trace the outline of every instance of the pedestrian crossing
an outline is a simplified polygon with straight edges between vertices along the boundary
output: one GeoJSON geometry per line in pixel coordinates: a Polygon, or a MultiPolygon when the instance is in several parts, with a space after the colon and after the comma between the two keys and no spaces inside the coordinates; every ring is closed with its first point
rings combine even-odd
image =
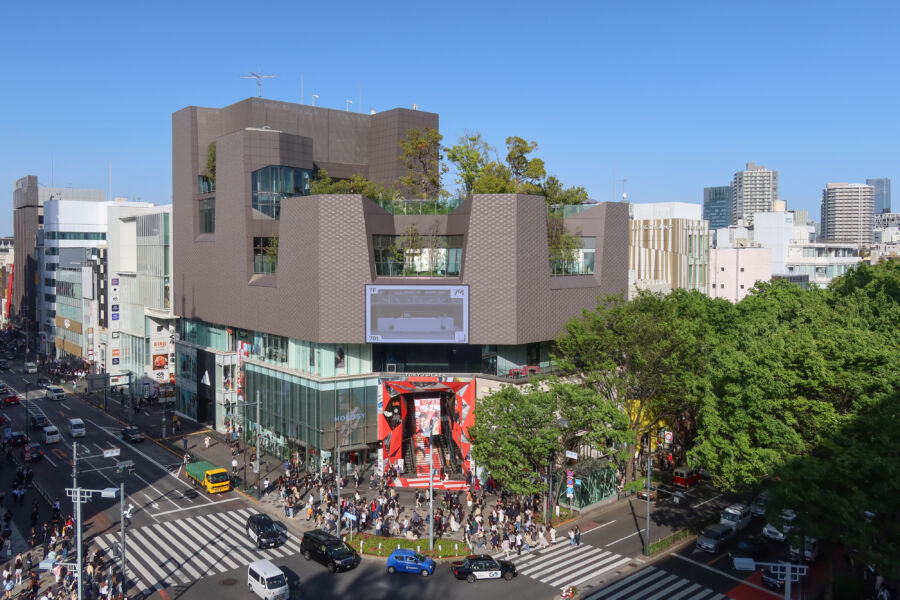
{"type": "Polygon", "coordinates": [[[586,600],[725,600],[729,597],[722,594],[664,570],[650,566],[641,570],[602,589],[586,597],[586,600]]]}
{"type": "MultiPolygon", "coordinates": [[[[556,588],[571,585],[580,585],[605,573],[616,569],[629,562],[631,558],[616,554],[588,544],[581,544],[572,548],[568,540],[561,540],[549,548],[519,555],[512,553],[504,560],[509,560],[515,564],[519,575],[527,576],[556,588]]],[[[504,553],[494,554],[496,558],[504,559],[504,553]]]]}
{"type": "MultiPolygon", "coordinates": [[[[290,539],[278,547],[261,550],[256,548],[246,534],[246,519],[255,512],[245,508],[233,511],[199,515],[127,530],[126,554],[129,579],[134,582],[137,590],[148,593],[164,588],[192,583],[199,579],[241,567],[262,558],[280,558],[300,553],[300,540],[290,539]]],[[[95,537],[94,541],[108,556],[112,556],[120,541],[120,534],[116,532],[95,537]]]]}

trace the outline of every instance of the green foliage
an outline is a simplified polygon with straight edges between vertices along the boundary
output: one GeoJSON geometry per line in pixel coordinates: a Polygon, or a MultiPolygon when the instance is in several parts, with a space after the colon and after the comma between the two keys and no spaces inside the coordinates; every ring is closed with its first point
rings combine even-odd
{"type": "Polygon", "coordinates": [[[392,249],[393,258],[395,262],[403,266],[404,270],[412,268],[412,264],[423,248],[423,236],[419,231],[415,224],[408,224],[404,230],[402,235],[395,239],[392,249]]]}
{"type": "Polygon", "coordinates": [[[416,550],[426,556],[434,558],[446,558],[469,555],[469,546],[463,541],[449,539],[435,538],[434,543],[434,550],[428,549],[429,541],[427,536],[416,540],[409,540],[404,537],[391,537],[377,536],[365,533],[355,534],[352,542],[347,542],[362,554],[373,556],[387,557],[397,548],[416,550]]]}
{"type": "Polygon", "coordinates": [[[506,138],[507,152],[506,161],[512,177],[516,184],[527,183],[534,183],[544,178],[546,174],[543,160],[537,158],[529,159],[528,155],[538,148],[536,141],[528,142],[519,136],[511,136],[506,138]]]}
{"type": "Polygon", "coordinates": [[[370,181],[360,174],[353,174],[349,179],[337,180],[332,179],[325,169],[319,169],[310,185],[310,194],[359,194],[365,197],[374,199],[391,198],[396,195],[395,190],[385,188],[383,184],[370,181]]]}
{"type": "Polygon", "coordinates": [[[209,144],[207,149],[206,170],[206,176],[214,185],[216,178],[216,142],[214,141],[209,144]]]}
{"type": "Polygon", "coordinates": [[[473,193],[476,181],[480,178],[488,162],[491,149],[478,131],[473,133],[466,131],[464,135],[460,137],[458,143],[447,150],[447,159],[455,164],[458,175],[457,182],[463,186],[463,190],[467,196],[473,193]]]}
{"type": "Polygon", "coordinates": [[[556,176],[550,175],[544,180],[542,187],[542,192],[548,205],[563,205],[582,204],[589,199],[586,190],[582,187],[573,187],[565,188],[556,176]]]}
{"type": "Polygon", "coordinates": [[[474,460],[488,469],[492,476],[507,489],[516,493],[529,494],[546,490],[546,485],[541,478],[552,458],[562,456],[565,450],[575,448],[579,440],[577,434],[582,433],[581,440],[588,441],[596,447],[613,449],[631,438],[626,421],[616,407],[590,389],[575,384],[550,381],[540,385],[529,385],[522,388],[507,386],[481,400],[474,425],[469,431],[474,460]],[[566,418],[570,423],[565,429],[557,424],[557,418],[566,418]]]}
{"type": "Polygon", "coordinates": [[[407,189],[413,194],[422,198],[437,198],[442,192],[441,178],[448,168],[442,162],[443,156],[441,142],[443,136],[435,129],[425,127],[424,131],[419,129],[409,129],[405,138],[399,142],[402,153],[401,159],[408,173],[398,179],[398,183],[407,189]]]}
{"type": "Polygon", "coordinates": [[[496,162],[490,162],[485,165],[480,174],[473,183],[473,192],[479,194],[489,194],[514,193],[515,189],[509,169],[503,164],[496,162]]]}
{"type": "Polygon", "coordinates": [[[557,264],[567,264],[572,262],[575,258],[575,252],[581,248],[582,243],[580,237],[571,233],[565,228],[564,219],[562,215],[556,212],[549,211],[547,215],[547,230],[550,265],[557,264]]]}

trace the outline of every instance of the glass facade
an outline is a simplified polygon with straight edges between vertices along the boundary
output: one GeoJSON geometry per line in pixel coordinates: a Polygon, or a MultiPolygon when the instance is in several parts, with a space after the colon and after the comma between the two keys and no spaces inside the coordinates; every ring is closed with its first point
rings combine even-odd
{"type": "Polygon", "coordinates": [[[83,232],[45,231],[44,234],[45,240],[75,240],[82,241],[86,240],[101,241],[106,239],[106,232],[83,232]]]}
{"type": "Polygon", "coordinates": [[[731,223],[732,201],[732,190],[730,186],[717,186],[704,188],[704,196],[703,203],[702,218],[708,221],[710,230],[729,227],[731,223]]]}
{"type": "Polygon", "coordinates": [[[276,273],[277,265],[277,243],[273,237],[253,237],[253,255],[254,273],[261,274],[272,274],[276,273]]]}
{"type": "Polygon", "coordinates": [[[277,220],[280,218],[280,203],[283,198],[296,196],[309,195],[310,191],[311,170],[284,166],[268,166],[251,173],[252,204],[254,218],[269,218],[277,220]]]}
{"type": "Polygon", "coordinates": [[[204,198],[199,200],[199,219],[200,233],[203,234],[215,233],[215,197],[212,198],[204,198]]]}
{"type": "Polygon", "coordinates": [[[205,194],[215,192],[216,187],[214,178],[212,179],[205,175],[198,175],[198,193],[205,194]]]}
{"type": "Polygon", "coordinates": [[[551,261],[551,271],[553,275],[576,275],[593,274],[595,261],[596,239],[593,237],[581,237],[581,248],[575,251],[573,259],[569,261],[561,260],[555,260],[551,261]]]}
{"type": "Polygon", "coordinates": [[[423,235],[411,234],[409,235],[373,235],[373,247],[377,275],[397,277],[404,276],[455,277],[459,276],[463,252],[463,235],[423,235]]]}

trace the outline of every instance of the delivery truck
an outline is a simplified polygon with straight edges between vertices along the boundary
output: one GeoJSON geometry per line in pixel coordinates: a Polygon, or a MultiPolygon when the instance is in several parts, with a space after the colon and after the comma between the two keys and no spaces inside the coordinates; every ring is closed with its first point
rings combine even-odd
{"type": "Polygon", "coordinates": [[[203,486],[209,494],[228,492],[231,488],[231,482],[227,470],[223,468],[217,467],[206,461],[188,462],[185,468],[186,476],[193,480],[195,484],[203,486]]]}

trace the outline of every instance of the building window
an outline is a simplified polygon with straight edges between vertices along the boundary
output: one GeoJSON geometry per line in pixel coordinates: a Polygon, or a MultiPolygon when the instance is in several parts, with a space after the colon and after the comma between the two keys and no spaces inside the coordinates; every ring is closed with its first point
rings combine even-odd
{"type": "Polygon", "coordinates": [[[725,271],[725,267],[721,267],[720,269],[723,273],[725,271]]]}
{"type": "Polygon", "coordinates": [[[740,270],[740,272],[744,272],[744,267],[741,267],[740,270]]]}
{"type": "Polygon", "coordinates": [[[596,239],[593,237],[579,237],[581,244],[581,248],[575,249],[572,253],[571,260],[556,259],[550,261],[551,273],[554,275],[575,275],[594,274],[594,268],[596,239]]]}
{"type": "Polygon", "coordinates": [[[277,245],[276,238],[268,237],[254,237],[253,247],[254,269],[254,273],[272,274],[276,273],[277,259],[277,245]]]}
{"type": "Polygon", "coordinates": [[[373,235],[373,245],[377,276],[397,277],[405,276],[446,277],[458,277],[462,260],[463,235],[423,235],[411,230],[406,234],[397,236],[393,235],[373,235]]]}
{"type": "Polygon", "coordinates": [[[720,284],[720,289],[724,289],[725,285],[724,287],[724,284],[720,284]]]}
{"type": "Polygon", "coordinates": [[[205,175],[198,175],[198,193],[205,194],[215,192],[215,180],[210,178],[205,175]]]}
{"type": "Polygon", "coordinates": [[[215,198],[206,198],[199,200],[199,210],[200,232],[202,234],[210,234],[215,232],[215,198]]]}
{"type": "Polygon", "coordinates": [[[91,241],[101,241],[106,239],[106,234],[102,232],[72,232],[50,231],[45,231],[44,236],[46,240],[68,240],[91,241]]]}
{"type": "Polygon", "coordinates": [[[740,285],[740,289],[744,289],[745,286],[742,284],[740,285]]]}
{"type": "Polygon", "coordinates": [[[263,218],[280,219],[280,203],[283,198],[306,195],[310,194],[310,182],[311,174],[310,170],[283,166],[268,166],[251,173],[252,205],[254,213],[254,218],[263,218]]]}

